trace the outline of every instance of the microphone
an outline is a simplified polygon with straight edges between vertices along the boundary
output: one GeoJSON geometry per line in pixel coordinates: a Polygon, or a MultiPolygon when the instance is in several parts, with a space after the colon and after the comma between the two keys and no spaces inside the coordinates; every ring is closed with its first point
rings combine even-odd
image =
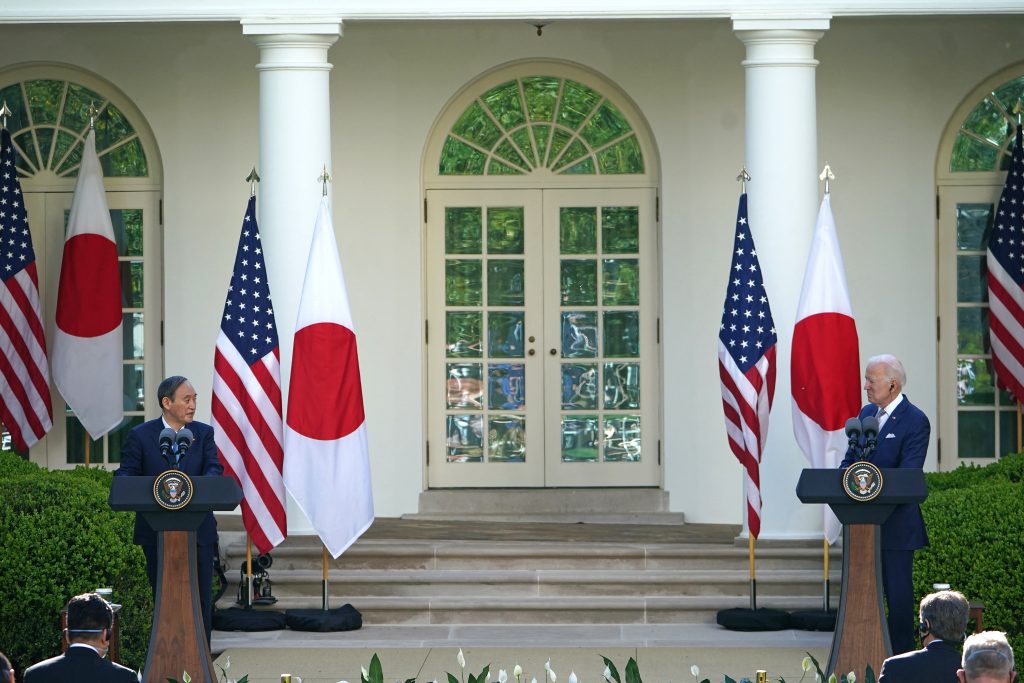
{"type": "Polygon", "coordinates": [[[848,445],[852,449],[857,447],[862,432],[862,422],[856,417],[852,417],[847,420],[845,427],[845,432],[848,439],[848,445]]]}
{"type": "Polygon", "coordinates": [[[869,416],[864,419],[862,423],[865,441],[864,457],[868,457],[873,451],[876,445],[879,428],[879,424],[877,418],[873,416],[869,416]]]}
{"type": "Polygon", "coordinates": [[[187,427],[183,427],[176,435],[176,441],[178,448],[178,455],[176,465],[186,453],[193,442],[194,438],[193,434],[187,427]]]}
{"type": "Polygon", "coordinates": [[[175,432],[169,428],[164,428],[160,433],[158,439],[159,447],[162,454],[166,461],[170,464],[170,452],[175,436],[175,432]]]}

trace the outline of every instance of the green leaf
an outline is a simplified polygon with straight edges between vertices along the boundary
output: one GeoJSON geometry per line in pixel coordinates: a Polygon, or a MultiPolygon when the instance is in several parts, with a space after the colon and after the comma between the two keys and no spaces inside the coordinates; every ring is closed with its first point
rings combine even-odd
{"type": "Polygon", "coordinates": [[[866,668],[865,683],[876,683],[876,680],[874,672],[871,666],[867,664],[866,668]]]}
{"type": "Polygon", "coordinates": [[[447,673],[448,683],[460,683],[459,679],[454,676],[453,674],[449,673],[447,673]]]}
{"type": "Polygon", "coordinates": [[[724,683],[736,683],[736,681],[727,675],[724,675],[724,683]]]}
{"type": "Polygon", "coordinates": [[[625,670],[626,679],[626,683],[642,683],[642,680],[637,663],[634,658],[630,658],[627,663],[625,670]]]}
{"type": "Polygon", "coordinates": [[[606,657],[602,656],[603,661],[610,672],[612,680],[613,680],[617,683],[621,683],[620,675],[612,661],[606,657]]]}
{"type": "Polygon", "coordinates": [[[236,683],[248,683],[248,674],[244,674],[236,683]]]}
{"type": "Polygon", "coordinates": [[[368,671],[369,675],[369,679],[368,683],[383,683],[383,677],[382,666],[378,656],[375,652],[372,658],[368,671]]]}
{"type": "MultiPolygon", "coordinates": [[[[417,680],[414,676],[414,678],[410,678],[405,680],[404,683],[416,683],[416,679],[417,680]]],[[[241,681],[238,682],[241,683],[241,681]]]]}

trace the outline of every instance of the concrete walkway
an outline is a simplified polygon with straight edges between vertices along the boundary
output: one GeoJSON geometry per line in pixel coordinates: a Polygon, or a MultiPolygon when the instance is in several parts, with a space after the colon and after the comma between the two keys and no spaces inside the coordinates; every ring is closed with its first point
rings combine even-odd
{"type": "Polygon", "coordinates": [[[636,658],[644,683],[686,683],[694,680],[689,668],[695,664],[714,683],[719,683],[725,673],[738,681],[745,676],[754,681],[757,669],[767,669],[771,682],[783,677],[789,683],[801,680],[801,661],[809,651],[820,661],[827,660],[832,634],[789,630],[763,633],[736,633],[711,624],[645,625],[588,625],[474,625],[368,626],[358,631],[339,633],[308,633],[289,631],[257,633],[214,632],[212,645],[220,667],[230,658],[229,677],[234,680],[248,673],[250,683],[278,683],[281,672],[301,676],[305,683],[359,682],[361,667],[367,667],[374,652],[381,657],[385,683],[415,678],[422,683],[446,680],[448,671],[463,681],[455,656],[461,647],[467,662],[466,672],[476,674],[486,665],[491,665],[490,680],[497,681],[498,669],[506,669],[511,683],[513,666],[523,666],[525,683],[534,678],[544,683],[544,663],[550,659],[559,683],[568,683],[569,673],[575,672],[580,683],[603,683],[604,655],[613,661],[623,678],[628,658],[636,658]]]}

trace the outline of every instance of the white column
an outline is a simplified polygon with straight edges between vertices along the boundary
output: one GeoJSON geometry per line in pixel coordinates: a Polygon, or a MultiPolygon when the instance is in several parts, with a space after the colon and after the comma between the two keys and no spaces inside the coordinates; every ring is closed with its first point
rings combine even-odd
{"type": "Polygon", "coordinates": [[[790,352],[795,316],[819,198],[816,117],[815,69],[814,46],[829,27],[828,18],[809,19],[734,19],[733,26],[737,36],[746,46],[745,72],[746,94],[746,166],[753,180],[748,184],[749,218],[778,335],[778,360],[776,393],[770,420],[769,434],[761,466],[762,516],[761,539],[821,538],[822,524],[819,506],[803,506],[794,494],[798,476],[807,463],[793,436],[790,379],[790,352]]]}
{"type": "MultiPolygon", "coordinates": [[[[258,172],[261,177],[257,197],[258,219],[280,340],[283,392],[286,401],[296,317],[315,218],[321,198],[322,186],[318,179],[325,166],[332,174],[329,75],[332,65],[327,61],[328,51],[343,33],[340,17],[311,20],[246,19],[242,21],[243,33],[259,47],[259,161],[258,172]]],[[[287,514],[290,534],[311,534],[313,528],[289,495],[287,514]]]]}

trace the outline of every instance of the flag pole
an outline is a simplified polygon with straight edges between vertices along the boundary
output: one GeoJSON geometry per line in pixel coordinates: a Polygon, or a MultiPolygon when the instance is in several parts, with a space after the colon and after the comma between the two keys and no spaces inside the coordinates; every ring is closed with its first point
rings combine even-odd
{"type": "Polygon", "coordinates": [[[755,542],[754,536],[750,533],[748,527],[748,551],[749,563],[750,585],[750,610],[756,610],[756,584],[754,548],[755,542]]]}
{"type": "MultiPolygon", "coordinates": [[[[86,467],[90,467],[90,456],[92,435],[86,429],[86,435],[84,449],[84,463],[86,467]]],[[[91,101],[89,106],[86,112],[89,119],[89,130],[94,132],[95,126],[95,118],[98,112],[95,106],[95,102],[91,101]]]]}
{"type": "Polygon", "coordinates": [[[323,594],[322,603],[322,608],[325,612],[329,610],[329,592],[328,569],[328,551],[325,544],[322,548],[322,590],[323,594]]]}
{"type": "Polygon", "coordinates": [[[0,128],[6,130],[7,126],[7,118],[13,114],[13,113],[8,107],[6,100],[4,100],[0,106],[0,128]]]}
{"type": "Polygon", "coordinates": [[[824,588],[823,595],[823,610],[827,613],[830,607],[830,590],[829,567],[829,555],[830,545],[826,536],[823,540],[823,554],[824,558],[823,563],[823,584],[824,588]]]}
{"type": "Polygon", "coordinates": [[[251,189],[251,196],[255,196],[256,192],[256,186],[260,181],[260,177],[257,172],[254,164],[249,174],[246,178],[246,182],[250,183],[251,189]]]}
{"type": "Polygon", "coordinates": [[[252,558],[252,545],[251,536],[246,531],[246,589],[243,607],[250,610],[253,604],[252,558]]]}
{"type": "MultiPolygon", "coordinates": [[[[1016,405],[1016,449],[1018,453],[1022,451],[1022,406],[1020,400],[1016,400],[1016,405]]],[[[1012,111],[1016,114],[1017,120],[1017,126],[1019,130],[1022,123],[1022,112],[1024,112],[1024,100],[1018,100],[1012,111]]]]}
{"type": "Polygon", "coordinates": [[[746,194],[746,183],[752,179],[748,172],[745,165],[741,168],[741,171],[739,175],[737,175],[736,180],[741,182],[741,194],[746,194]]]}
{"type": "Polygon", "coordinates": [[[824,191],[825,195],[830,195],[830,181],[834,180],[835,176],[829,164],[827,162],[819,176],[819,180],[824,181],[825,185],[824,191]]]}
{"type": "Polygon", "coordinates": [[[325,165],[324,165],[322,173],[317,179],[322,183],[322,196],[325,197],[327,196],[327,183],[332,182],[332,177],[329,173],[325,165]]]}

